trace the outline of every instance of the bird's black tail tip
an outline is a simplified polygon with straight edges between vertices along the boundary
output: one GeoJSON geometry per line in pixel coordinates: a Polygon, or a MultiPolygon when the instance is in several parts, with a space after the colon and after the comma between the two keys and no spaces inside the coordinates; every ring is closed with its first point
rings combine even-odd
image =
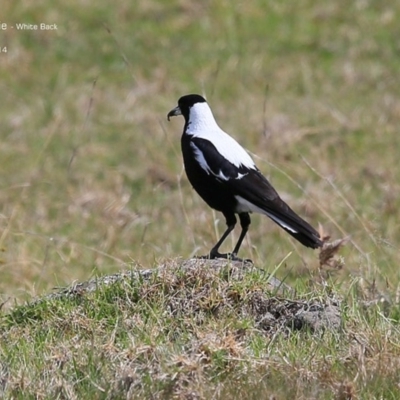
{"type": "Polygon", "coordinates": [[[320,238],[318,233],[315,234],[295,233],[288,231],[293,237],[305,246],[310,248],[315,249],[322,247],[323,243],[323,242],[320,238]]]}

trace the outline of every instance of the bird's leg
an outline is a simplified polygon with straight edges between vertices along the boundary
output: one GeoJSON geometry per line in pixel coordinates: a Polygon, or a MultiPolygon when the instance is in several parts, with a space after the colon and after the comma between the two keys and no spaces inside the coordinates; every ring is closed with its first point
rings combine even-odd
{"type": "Polygon", "coordinates": [[[248,213],[240,213],[239,216],[240,222],[242,229],[240,236],[234,249],[232,253],[232,254],[237,255],[238,252],[245,237],[251,222],[250,217],[248,213]]]}
{"type": "Polygon", "coordinates": [[[230,258],[231,254],[227,253],[228,254],[222,254],[218,252],[219,247],[220,247],[226,238],[234,228],[235,225],[228,225],[227,229],[222,236],[215,246],[211,249],[209,256],[210,259],[220,258],[224,258],[225,259],[230,258]]]}
{"type": "Polygon", "coordinates": [[[224,212],[224,215],[226,219],[227,229],[219,240],[211,250],[209,254],[210,255],[198,257],[199,258],[214,259],[219,258],[235,260],[241,260],[236,257],[236,255],[230,253],[222,254],[218,252],[219,248],[234,228],[236,224],[237,221],[235,216],[234,213],[230,214],[225,214],[224,212]]]}
{"type": "MultiPolygon", "coordinates": [[[[240,222],[242,229],[240,236],[236,245],[232,253],[232,256],[236,259],[240,260],[237,256],[237,254],[245,237],[251,222],[250,216],[249,213],[240,213],[239,216],[240,222]]],[[[252,263],[252,260],[248,259],[243,260],[252,263]]]]}

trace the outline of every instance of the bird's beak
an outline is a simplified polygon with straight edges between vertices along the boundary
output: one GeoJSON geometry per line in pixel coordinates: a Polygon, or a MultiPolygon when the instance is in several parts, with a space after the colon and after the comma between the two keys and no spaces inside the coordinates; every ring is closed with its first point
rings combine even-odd
{"type": "Polygon", "coordinates": [[[169,112],[167,116],[168,121],[170,121],[170,117],[182,115],[181,110],[179,106],[176,107],[169,112]]]}

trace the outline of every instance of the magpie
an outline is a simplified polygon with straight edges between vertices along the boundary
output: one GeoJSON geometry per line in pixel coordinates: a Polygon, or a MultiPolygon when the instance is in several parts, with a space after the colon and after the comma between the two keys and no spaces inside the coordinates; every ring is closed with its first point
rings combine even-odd
{"type": "Polygon", "coordinates": [[[181,146],[186,174],[193,188],[210,207],[223,213],[226,221],[227,229],[205,258],[225,258],[233,260],[241,260],[237,255],[251,223],[250,213],[254,212],[266,215],[287,232],[306,247],[315,249],[323,245],[319,234],[314,228],[295,213],[280,197],[268,180],[263,176],[246,150],[234,139],[226,133],[219,127],[207,102],[203,97],[197,94],[190,94],[181,97],[178,101],[178,105],[168,113],[167,118],[182,115],[185,121],[181,142],[181,146]],[[219,254],[219,248],[234,228],[237,222],[235,214],[238,214],[242,230],[236,245],[231,253],[219,254]]]}

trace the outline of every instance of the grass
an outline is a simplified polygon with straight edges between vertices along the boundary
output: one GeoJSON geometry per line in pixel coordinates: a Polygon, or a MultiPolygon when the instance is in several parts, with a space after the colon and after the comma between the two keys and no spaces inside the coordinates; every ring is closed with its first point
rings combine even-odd
{"type": "Polygon", "coordinates": [[[94,398],[126,396],[126,384],[120,379],[132,356],[134,377],[127,380],[138,384],[137,396],[189,395],[188,386],[201,397],[231,397],[233,392],[244,397],[266,392],[277,398],[398,398],[398,325],[400,172],[398,130],[400,103],[398,47],[400,7],[392,2],[326,2],[306,0],[299,3],[254,0],[248,3],[171,1],[167,3],[152,1],[57,4],[42,0],[35,3],[5,2],[1,23],[57,23],[57,31],[0,31],[0,47],[7,46],[8,53],[0,53],[0,89],[3,97],[0,112],[0,157],[2,164],[0,187],[0,300],[2,304],[0,381],[8,373],[13,392],[8,397],[94,398]],[[166,115],[183,93],[205,93],[221,126],[254,154],[257,164],[295,210],[334,239],[350,236],[348,244],[341,249],[341,270],[331,269],[328,287],[322,290],[316,253],[302,248],[271,222],[255,215],[241,255],[270,271],[285,260],[275,274],[296,288],[298,296],[326,295],[328,289],[345,299],[346,332],[320,338],[302,333],[272,340],[254,328],[254,321],[241,321],[232,313],[216,321],[209,315],[201,330],[203,337],[215,336],[204,370],[195,371],[197,328],[186,329],[163,313],[165,298],[151,299],[156,314],[144,305],[128,318],[149,319],[142,337],[125,322],[128,304],[99,293],[91,295],[94,315],[74,302],[36,306],[33,321],[15,321],[9,316],[25,310],[24,302],[65,284],[132,268],[149,268],[206,252],[224,229],[223,217],[210,211],[191,189],[184,175],[179,144],[182,120],[166,123],[166,115]],[[217,340],[231,340],[234,324],[249,324],[244,342],[233,340],[239,355],[234,356],[217,340]],[[174,343],[164,330],[176,323],[179,339],[174,343]],[[186,382],[188,374],[195,377],[179,391],[172,382],[186,382]],[[384,300],[378,309],[370,304],[379,299],[384,300]],[[59,330],[61,322],[70,327],[59,330]]]}
{"type": "MultiPolygon", "coordinates": [[[[220,398],[258,398],[266,396],[277,398],[394,398],[398,397],[399,326],[374,307],[362,312],[355,293],[348,293],[342,304],[343,328],[338,330],[324,330],[317,333],[293,329],[288,324],[270,325],[265,321],[262,307],[275,297],[267,291],[269,276],[258,269],[237,273],[228,266],[215,270],[204,265],[183,270],[178,261],[169,261],[161,273],[145,280],[127,278],[111,285],[101,286],[89,293],[77,292],[73,295],[47,298],[35,303],[15,308],[1,318],[0,332],[2,347],[2,377],[7,384],[6,393],[13,398],[220,398]]],[[[330,296],[323,288],[314,286],[308,295],[299,296],[306,300],[325,299],[330,296]]]]}

